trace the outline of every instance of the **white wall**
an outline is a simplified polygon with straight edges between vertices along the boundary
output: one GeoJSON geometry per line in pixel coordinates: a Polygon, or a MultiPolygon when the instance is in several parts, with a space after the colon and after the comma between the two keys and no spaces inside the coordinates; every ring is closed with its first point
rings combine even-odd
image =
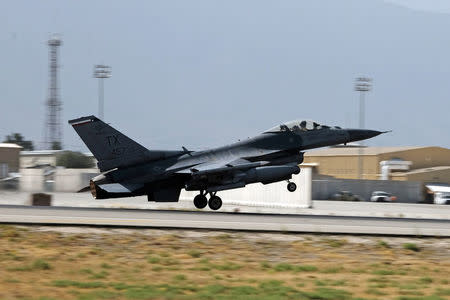
{"type": "Polygon", "coordinates": [[[19,187],[21,191],[30,192],[42,192],[44,189],[44,174],[43,176],[44,170],[42,169],[20,169],[20,173],[21,177],[19,179],[19,187]]]}
{"type": "Polygon", "coordinates": [[[53,188],[49,191],[60,192],[76,192],[89,185],[89,179],[94,177],[98,174],[98,170],[93,168],[85,169],[73,169],[57,168],[52,176],[46,178],[44,175],[44,169],[20,169],[19,187],[21,191],[28,192],[45,192],[44,184],[46,179],[54,179],[53,188]]]}
{"type": "Polygon", "coordinates": [[[92,174],[91,178],[96,176],[98,174],[97,169],[93,169],[89,168],[85,169],[73,169],[57,168],[54,177],[55,183],[54,181],[54,186],[53,190],[56,192],[76,192],[85,187],[89,185],[89,177],[82,174],[92,174]]]}
{"type": "MultiPolygon", "coordinates": [[[[301,166],[301,173],[293,176],[291,181],[297,183],[297,189],[294,193],[287,190],[287,182],[285,181],[278,182],[266,185],[260,183],[250,184],[243,188],[232,190],[220,191],[216,194],[220,196],[224,204],[271,207],[288,207],[297,208],[312,207],[311,194],[312,170],[310,166],[301,166]]],[[[199,193],[196,191],[187,192],[183,190],[179,198],[183,200],[192,200],[199,193]]]]}

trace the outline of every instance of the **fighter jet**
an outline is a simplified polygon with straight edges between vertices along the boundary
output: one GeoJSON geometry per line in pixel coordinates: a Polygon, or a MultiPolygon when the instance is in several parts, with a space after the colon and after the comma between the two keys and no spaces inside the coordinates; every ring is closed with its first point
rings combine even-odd
{"type": "Polygon", "coordinates": [[[218,210],[222,205],[222,199],[216,194],[220,191],[245,187],[247,184],[258,183],[267,184],[280,181],[287,181],[287,191],[294,192],[297,188],[295,182],[289,182],[293,175],[300,172],[299,164],[303,162],[305,150],[362,140],[377,136],[383,132],[373,130],[345,129],[323,125],[309,120],[299,120],[288,122],[272,128],[254,137],[228,145],[203,151],[191,151],[185,148],[173,151],[147,149],[93,115],[68,121],[96,158],[98,167],[102,173],[90,180],[90,189],[94,199],[102,199],[148,195],[148,201],[163,202],[178,202],[181,189],[200,192],[193,200],[195,207],[201,209],[207,206],[213,210],[218,210]]]}

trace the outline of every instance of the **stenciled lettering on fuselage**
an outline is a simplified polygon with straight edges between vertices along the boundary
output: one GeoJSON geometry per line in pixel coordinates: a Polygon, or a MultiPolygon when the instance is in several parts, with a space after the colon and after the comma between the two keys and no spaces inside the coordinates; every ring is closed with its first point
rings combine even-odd
{"type": "Polygon", "coordinates": [[[124,154],[125,152],[125,147],[118,147],[121,143],[119,139],[119,135],[117,134],[113,135],[110,135],[106,136],[107,141],[108,145],[111,149],[111,153],[114,155],[120,156],[124,154]]]}
{"type": "Polygon", "coordinates": [[[119,144],[120,144],[120,142],[117,134],[115,135],[110,135],[106,137],[108,142],[108,144],[110,147],[115,146],[119,144]]]}

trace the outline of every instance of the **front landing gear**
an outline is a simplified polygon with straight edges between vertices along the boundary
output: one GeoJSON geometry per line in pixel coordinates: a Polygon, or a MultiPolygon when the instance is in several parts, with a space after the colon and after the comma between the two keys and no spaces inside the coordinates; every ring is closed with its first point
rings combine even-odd
{"type": "Polygon", "coordinates": [[[297,185],[293,182],[289,182],[287,186],[288,191],[291,192],[292,192],[296,191],[297,187],[297,185]]]}
{"type": "Polygon", "coordinates": [[[208,202],[206,196],[202,193],[196,196],[195,196],[194,200],[194,204],[196,208],[201,209],[205,208],[207,206],[208,202]]]}

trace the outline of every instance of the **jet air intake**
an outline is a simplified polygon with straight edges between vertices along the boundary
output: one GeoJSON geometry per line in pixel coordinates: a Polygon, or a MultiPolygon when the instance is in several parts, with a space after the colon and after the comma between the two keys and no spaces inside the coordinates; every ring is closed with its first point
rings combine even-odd
{"type": "Polygon", "coordinates": [[[296,165],[284,165],[280,166],[267,166],[254,168],[247,171],[244,179],[246,183],[251,183],[260,182],[264,184],[267,184],[279,181],[291,179],[293,174],[299,174],[300,168],[296,165]]]}

